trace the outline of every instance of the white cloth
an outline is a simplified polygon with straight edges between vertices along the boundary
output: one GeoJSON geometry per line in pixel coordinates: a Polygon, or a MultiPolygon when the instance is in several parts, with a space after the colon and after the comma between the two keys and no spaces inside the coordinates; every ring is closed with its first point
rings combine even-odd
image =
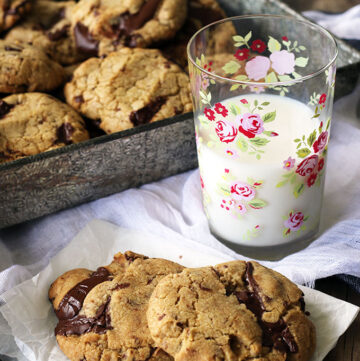
{"type": "MultiPolygon", "coordinates": [[[[206,218],[202,209],[198,170],[194,170],[136,189],[132,189],[33,221],[0,231],[0,293],[30,278],[44,268],[48,263],[50,258],[56,254],[92,219],[103,219],[123,227],[146,231],[175,243],[187,238],[215,248],[234,257],[242,258],[216,240],[209,232],[206,218]]],[[[322,234],[311,246],[278,262],[266,263],[287,275],[296,282],[311,285],[315,279],[337,274],[344,273],[360,277],[360,185],[359,178],[360,131],[359,110],[360,84],[352,94],[339,100],[334,106],[332,137],[330,142],[321,229],[322,234]]],[[[352,37],[360,38],[360,26],[354,26],[356,33],[352,37]]],[[[350,21],[345,12],[346,22],[346,27],[350,21]]],[[[359,17],[354,17],[355,24],[359,17]]]]}

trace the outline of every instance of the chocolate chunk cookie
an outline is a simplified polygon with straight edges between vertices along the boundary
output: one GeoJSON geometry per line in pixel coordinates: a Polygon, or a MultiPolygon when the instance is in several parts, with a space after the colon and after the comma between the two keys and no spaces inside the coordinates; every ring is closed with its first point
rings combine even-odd
{"type": "Polygon", "coordinates": [[[99,120],[100,128],[107,133],[112,133],[133,127],[137,125],[155,121],[186,112],[191,111],[192,107],[189,89],[189,80],[187,75],[176,65],[165,59],[158,50],[124,48],[102,59],[96,58],[89,59],[80,65],[74,72],[72,81],[66,84],[65,89],[66,102],[90,119],[99,120]]]}
{"type": "Polygon", "coordinates": [[[75,63],[85,59],[85,56],[77,51],[71,29],[70,17],[76,2],[70,1],[61,1],[37,0],[34,4],[32,9],[25,21],[11,29],[7,34],[5,39],[9,41],[20,41],[32,44],[34,46],[41,49],[53,59],[62,64],[66,65],[75,63]]]}
{"type": "Polygon", "coordinates": [[[168,275],[159,282],[150,299],[147,314],[149,328],[156,345],[172,355],[176,361],[203,361],[207,360],[238,361],[248,360],[269,361],[308,361],[315,349],[315,330],[313,325],[304,313],[304,303],[301,290],[297,286],[281,275],[254,262],[235,261],[216,266],[197,269],[186,269],[180,274],[168,275]]]}
{"type": "Polygon", "coordinates": [[[65,73],[62,66],[48,57],[43,51],[30,45],[24,43],[0,41],[0,92],[5,93],[15,93],[39,91],[50,91],[61,85],[65,80],[65,73]]]}
{"type": "Polygon", "coordinates": [[[0,101],[0,163],[39,153],[64,146],[68,144],[80,142],[89,138],[88,133],[84,126],[84,122],[80,116],[72,108],[49,95],[41,93],[26,93],[24,94],[16,94],[6,97],[0,101]]]}
{"type": "Polygon", "coordinates": [[[83,52],[92,55],[101,55],[125,46],[128,47],[147,47],[152,44],[174,37],[176,32],[183,24],[185,20],[187,7],[186,0],[131,0],[127,1],[111,0],[80,0],[73,11],[72,20],[72,26],[78,48],[83,52]]]}
{"type": "Polygon", "coordinates": [[[32,0],[0,0],[0,32],[9,29],[23,17],[31,8],[32,4],[32,0]]]}
{"type": "Polygon", "coordinates": [[[59,321],[55,331],[56,336],[59,346],[69,359],[73,361],[88,360],[100,360],[157,361],[171,361],[172,357],[155,347],[147,326],[146,313],[150,296],[158,282],[169,273],[177,273],[182,271],[183,267],[175,263],[162,259],[152,259],[130,252],[123,254],[117,254],[109,266],[101,267],[95,272],[82,269],[70,271],[61,276],[54,282],[49,291],[49,297],[52,302],[59,321]]]}

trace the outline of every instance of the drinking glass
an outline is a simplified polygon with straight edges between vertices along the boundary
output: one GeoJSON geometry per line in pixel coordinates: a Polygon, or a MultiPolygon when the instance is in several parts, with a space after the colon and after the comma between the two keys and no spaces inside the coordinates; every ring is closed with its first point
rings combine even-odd
{"type": "Polygon", "coordinates": [[[285,16],[265,15],[250,15],[230,18],[208,25],[197,32],[189,41],[188,50],[189,69],[194,110],[195,131],[204,208],[211,232],[219,239],[241,253],[255,258],[275,259],[303,248],[313,240],[318,232],[323,193],[334,91],[337,50],[336,42],[329,32],[315,24],[285,16]]]}

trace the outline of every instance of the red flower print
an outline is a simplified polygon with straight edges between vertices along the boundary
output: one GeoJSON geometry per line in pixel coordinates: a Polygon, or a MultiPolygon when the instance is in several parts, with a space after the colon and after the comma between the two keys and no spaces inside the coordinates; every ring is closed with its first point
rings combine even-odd
{"type": "Polygon", "coordinates": [[[246,99],[242,99],[239,101],[243,104],[248,104],[248,101],[246,99]]]}
{"type": "Polygon", "coordinates": [[[261,119],[260,115],[256,114],[245,113],[236,117],[236,120],[239,125],[239,131],[247,137],[249,138],[253,138],[257,135],[262,133],[264,131],[263,124],[264,124],[262,119],[261,119]]]}
{"type": "Polygon", "coordinates": [[[282,39],[284,41],[288,41],[289,40],[287,36],[283,36],[282,39]]]}
{"type": "Polygon", "coordinates": [[[202,178],[200,174],[200,180],[201,188],[204,189],[204,183],[202,178]]]}
{"type": "MultiPolygon", "coordinates": [[[[289,218],[284,222],[285,227],[287,228],[291,231],[297,231],[302,225],[304,221],[304,214],[301,212],[292,212],[289,214],[289,218]]],[[[287,234],[289,233],[291,232],[287,232],[287,234]]]]}
{"type": "Polygon", "coordinates": [[[226,168],[224,169],[225,173],[229,173],[229,169],[226,168]]]}
{"type": "Polygon", "coordinates": [[[314,174],[311,174],[307,180],[307,184],[309,188],[310,187],[314,185],[317,178],[317,173],[312,173],[314,174]]]}
{"type": "Polygon", "coordinates": [[[238,49],[234,55],[239,61],[246,60],[248,58],[249,54],[249,49],[245,48],[240,48],[242,49],[238,49]]]}
{"type": "Polygon", "coordinates": [[[315,153],[321,153],[324,149],[326,146],[328,138],[328,133],[329,132],[325,131],[321,133],[316,141],[314,142],[313,147],[315,153]]]}
{"type": "Polygon", "coordinates": [[[248,201],[252,200],[255,196],[256,192],[255,191],[252,187],[247,184],[239,182],[234,182],[231,186],[230,190],[231,194],[236,200],[240,200],[244,199],[248,201]]]}
{"type": "Polygon", "coordinates": [[[216,113],[222,115],[224,117],[226,117],[228,115],[228,111],[225,106],[224,106],[220,103],[216,103],[215,105],[215,109],[216,113]]]}
{"type": "Polygon", "coordinates": [[[322,93],[319,100],[319,104],[324,104],[326,101],[327,96],[324,92],[323,95],[322,93]]]}
{"type": "Polygon", "coordinates": [[[205,108],[204,111],[205,116],[211,121],[214,121],[215,120],[214,111],[208,108],[205,108]]]}
{"type": "Polygon", "coordinates": [[[318,164],[318,155],[314,154],[316,155],[312,155],[306,158],[297,166],[296,173],[297,173],[301,176],[306,176],[312,173],[317,166],[318,164]]]}
{"type": "Polygon", "coordinates": [[[270,136],[275,137],[273,136],[278,136],[279,134],[275,132],[271,132],[270,136]]]}
{"type": "Polygon", "coordinates": [[[254,51],[257,51],[259,53],[263,53],[266,49],[266,45],[262,40],[258,39],[256,40],[254,40],[251,45],[251,49],[254,51]]]}
{"type": "Polygon", "coordinates": [[[229,123],[225,121],[217,121],[215,130],[221,142],[229,143],[234,141],[238,133],[238,132],[237,128],[230,123],[229,123]]]}
{"type": "Polygon", "coordinates": [[[321,158],[318,163],[318,171],[320,172],[323,168],[325,164],[325,159],[323,158],[321,158]]]}

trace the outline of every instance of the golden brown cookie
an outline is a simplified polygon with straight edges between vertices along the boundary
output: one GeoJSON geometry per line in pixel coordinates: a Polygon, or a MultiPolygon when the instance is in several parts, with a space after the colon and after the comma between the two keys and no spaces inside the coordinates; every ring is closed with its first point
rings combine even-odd
{"type": "Polygon", "coordinates": [[[186,0],[131,0],[127,1],[111,0],[80,0],[73,11],[72,20],[72,27],[78,48],[83,52],[93,56],[105,54],[124,46],[131,47],[147,47],[152,44],[174,37],[177,30],[181,27],[185,20],[187,7],[186,0]]]}
{"type": "Polygon", "coordinates": [[[0,32],[9,29],[23,17],[31,8],[32,4],[32,0],[0,0],[0,32]]]}
{"type": "Polygon", "coordinates": [[[47,94],[39,93],[27,93],[23,94],[16,94],[6,97],[0,101],[0,162],[8,161],[40,153],[49,150],[61,147],[68,144],[80,142],[89,138],[83,119],[69,106],[47,94]]]}
{"type": "Polygon", "coordinates": [[[100,128],[109,134],[143,124],[159,120],[192,110],[188,76],[176,65],[164,58],[158,50],[124,48],[102,59],[96,58],[89,59],[80,65],[75,71],[72,79],[65,87],[66,102],[88,118],[100,121],[100,128]]]}
{"type": "Polygon", "coordinates": [[[157,361],[172,361],[171,357],[163,351],[155,347],[147,326],[146,312],[148,305],[148,300],[159,280],[168,274],[181,272],[183,267],[175,263],[162,259],[152,259],[129,252],[123,254],[117,254],[111,265],[99,268],[96,272],[80,269],[70,271],[59,277],[50,288],[49,297],[52,301],[59,322],[55,330],[57,340],[60,347],[69,359],[73,361],[87,360],[92,361],[98,360],[157,361]]]}
{"type": "Polygon", "coordinates": [[[203,361],[207,360],[236,361],[252,360],[265,361],[308,361],[315,349],[315,330],[313,325],[304,313],[304,304],[301,291],[298,287],[283,276],[254,262],[235,261],[216,266],[197,269],[187,269],[179,274],[168,275],[159,282],[150,299],[147,315],[149,328],[156,345],[174,357],[175,361],[203,361]]]}
{"type": "Polygon", "coordinates": [[[5,93],[15,93],[39,91],[50,91],[61,85],[65,80],[65,73],[62,66],[48,57],[43,51],[28,44],[15,42],[0,41],[0,92],[5,93]]]}
{"type": "Polygon", "coordinates": [[[12,29],[8,32],[5,39],[8,41],[20,41],[28,43],[42,50],[53,59],[62,64],[66,65],[75,63],[85,59],[84,55],[78,52],[75,44],[75,40],[70,27],[70,19],[75,3],[74,1],[62,1],[36,0],[31,11],[23,22],[12,29]]]}

